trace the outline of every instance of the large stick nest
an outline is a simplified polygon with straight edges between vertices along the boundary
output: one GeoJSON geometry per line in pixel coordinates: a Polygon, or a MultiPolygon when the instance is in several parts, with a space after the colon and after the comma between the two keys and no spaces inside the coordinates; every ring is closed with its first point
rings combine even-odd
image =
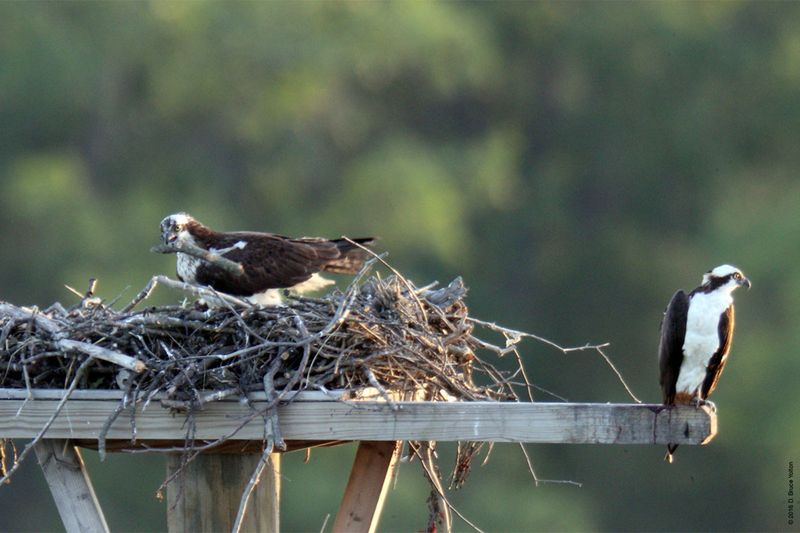
{"type": "MultiPolygon", "coordinates": [[[[158,276],[130,303],[119,311],[93,296],[93,284],[78,304],[68,310],[58,303],[43,311],[0,302],[0,388],[66,390],[65,400],[74,389],[122,389],[125,393],[121,406],[157,398],[163,405],[192,413],[205,403],[233,396],[245,397],[251,391],[265,391],[269,406],[264,414],[271,420],[271,433],[264,454],[282,445],[274,405],[290,402],[298,391],[339,389],[355,392],[368,387],[378,390],[390,403],[394,397],[434,400],[512,400],[517,398],[511,379],[525,371],[501,372],[475,353],[489,350],[500,356],[511,350],[522,334],[472,319],[464,302],[466,289],[459,277],[441,290],[434,285],[418,288],[397,272],[387,277],[374,275],[362,281],[374,261],[370,261],[344,292],[336,291],[321,299],[289,297],[285,306],[262,307],[158,276]],[[159,283],[197,293],[215,306],[193,303],[135,310],[159,283]],[[502,332],[508,341],[502,348],[473,337],[475,324],[502,332]]],[[[434,443],[409,443],[410,452],[418,457],[433,488],[428,529],[443,520],[449,530],[449,512],[434,457],[434,443]]],[[[451,485],[460,486],[466,479],[471,459],[481,444],[460,447],[451,485]]],[[[0,480],[8,479],[32,446],[46,432],[47,425],[9,468],[0,441],[0,480]]],[[[185,452],[191,456],[223,442],[195,443],[187,436],[185,452]]],[[[105,431],[97,441],[101,459],[105,453],[105,431]]],[[[248,494],[243,495],[240,512],[245,508],[248,494]]]]}
{"type": "Polygon", "coordinates": [[[339,389],[356,390],[366,387],[410,393],[432,400],[513,399],[513,388],[496,369],[476,356],[475,351],[486,344],[472,336],[473,325],[463,298],[466,290],[459,278],[443,289],[418,288],[399,275],[375,276],[321,299],[291,297],[283,307],[238,307],[219,302],[223,306],[208,308],[193,304],[118,311],[90,296],[69,310],[57,304],[42,312],[0,303],[0,388],[68,388],[80,363],[88,357],[95,359],[82,373],[76,388],[103,389],[130,389],[142,396],[168,398],[172,407],[251,391],[284,392],[339,389]],[[480,385],[473,376],[476,372],[487,376],[480,385]]]}

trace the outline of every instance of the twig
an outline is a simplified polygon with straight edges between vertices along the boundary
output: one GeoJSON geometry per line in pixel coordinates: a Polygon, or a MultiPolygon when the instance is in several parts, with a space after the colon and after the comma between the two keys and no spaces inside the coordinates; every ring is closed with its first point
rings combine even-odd
{"type": "Polygon", "coordinates": [[[204,404],[216,401],[219,401],[241,393],[240,389],[236,388],[230,388],[216,391],[211,391],[202,395],[198,398],[198,402],[201,407],[204,404]]]}
{"type": "MultiPolygon", "coordinates": [[[[328,522],[331,516],[331,514],[329,513],[327,513],[320,529],[320,533],[324,533],[325,530],[328,522]]],[[[309,450],[310,450],[310,448],[306,449],[309,450]]]]}
{"type": "Polygon", "coordinates": [[[70,286],[65,284],[64,287],[70,292],[75,295],[79,298],[82,299],[84,298],[84,294],[80,293],[79,291],[70,286]]]}
{"type": "Polygon", "coordinates": [[[107,361],[137,373],[140,373],[147,369],[146,364],[140,360],[99,346],[83,342],[66,339],[62,339],[57,344],[59,348],[65,351],[80,351],[94,358],[107,361]]]}
{"type": "Polygon", "coordinates": [[[619,371],[602,349],[605,345],[601,345],[594,348],[603,357],[606,362],[614,372],[619,380],[622,384],[627,392],[633,400],[637,403],[643,403],[634,394],[623,378],[619,371]]]}
{"type": "MultiPolygon", "coordinates": [[[[303,354],[300,363],[289,381],[283,389],[277,396],[276,400],[281,401],[285,399],[287,395],[294,387],[298,383],[302,377],[310,357],[310,344],[305,344],[303,347],[303,354]]],[[[302,339],[310,336],[304,322],[300,316],[296,314],[294,316],[294,322],[300,333],[302,339]]]]}
{"type": "MultiPolygon", "coordinates": [[[[440,492],[438,487],[432,486],[447,507],[469,526],[479,533],[486,533],[481,529],[468,519],[456,508],[452,504],[446,496],[443,491],[440,492]]],[[[429,465],[425,461],[421,460],[420,463],[428,479],[433,479],[435,472],[430,471],[429,465]]],[[[419,454],[419,449],[418,446],[414,449],[414,454],[421,459],[423,458],[419,454]]]]}
{"type": "Polygon", "coordinates": [[[243,520],[246,513],[251,495],[256,486],[259,482],[265,468],[270,461],[270,455],[273,450],[273,441],[268,439],[258,463],[241,497],[240,503],[236,518],[232,529],[232,533],[239,533],[241,529],[243,520]]]}
{"type": "Polygon", "coordinates": [[[399,409],[398,405],[391,397],[387,392],[385,388],[379,383],[372,370],[367,366],[363,366],[363,370],[365,374],[370,385],[376,389],[388,404],[392,411],[398,411],[399,409]]]}
{"type": "Polygon", "coordinates": [[[111,426],[126,407],[125,397],[117,405],[113,413],[108,417],[99,434],[97,439],[98,449],[97,449],[100,461],[104,462],[106,455],[106,437],[111,426]]]}
{"type": "Polygon", "coordinates": [[[61,326],[53,320],[38,313],[38,310],[29,310],[24,308],[20,308],[7,303],[0,303],[0,316],[6,316],[21,320],[29,320],[33,319],[37,327],[42,329],[54,336],[58,336],[62,331],[61,326]]]}
{"type": "Polygon", "coordinates": [[[433,496],[437,501],[431,502],[431,506],[434,514],[429,521],[428,531],[436,530],[436,523],[441,520],[445,532],[450,533],[452,529],[452,518],[450,512],[449,505],[444,496],[444,489],[442,485],[435,458],[435,444],[430,442],[421,442],[417,452],[434,492],[433,496]]]}
{"type": "Polygon", "coordinates": [[[158,283],[158,276],[153,276],[150,280],[140,292],[135,296],[133,300],[120,311],[123,314],[127,314],[141,302],[150,296],[152,292],[156,287],[158,283]]]}
{"type": "Polygon", "coordinates": [[[164,254],[173,253],[183,253],[206,261],[234,275],[242,275],[244,271],[242,266],[238,263],[226,258],[219,254],[205,249],[191,243],[177,240],[170,244],[160,244],[151,248],[151,252],[164,254]]]}
{"type": "Polygon", "coordinates": [[[194,285],[171,279],[168,276],[158,275],[154,277],[157,283],[171,288],[190,292],[202,298],[218,299],[240,307],[252,307],[253,304],[245,300],[224,293],[220,293],[210,288],[194,285]]]}
{"type": "MultiPolygon", "coordinates": [[[[117,418],[128,405],[128,400],[132,390],[134,381],[129,378],[125,385],[125,392],[122,398],[115,408],[114,412],[109,416],[99,434],[97,439],[98,445],[98,454],[101,462],[104,462],[106,455],[106,436],[112,425],[117,418]]],[[[136,430],[135,421],[136,402],[134,397],[132,404],[131,428],[132,438],[135,441],[136,430]]]]}
{"type": "Polygon", "coordinates": [[[569,480],[562,480],[540,479],[536,474],[529,454],[523,443],[519,443],[519,445],[524,457],[529,471],[534,481],[535,486],[537,487],[541,484],[568,484],[580,488],[582,487],[582,483],[569,480]]]}
{"type": "Polygon", "coordinates": [[[268,440],[274,443],[279,449],[286,450],[286,444],[281,435],[278,417],[276,408],[279,401],[279,397],[275,390],[274,383],[274,377],[279,367],[281,360],[277,357],[270,366],[269,371],[264,375],[263,382],[263,386],[267,401],[267,406],[264,410],[265,418],[265,435],[268,440]]]}
{"type": "MultiPolygon", "coordinates": [[[[524,337],[531,338],[548,345],[560,351],[565,354],[576,351],[582,351],[593,350],[600,354],[613,371],[631,398],[638,403],[642,403],[634,394],[616,367],[602,349],[610,345],[608,343],[598,344],[596,345],[588,344],[578,347],[563,347],[554,342],[542,337],[532,334],[499,326],[496,323],[483,321],[472,317],[466,317],[470,322],[480,325],[489,329],[503,334],[507,340],[507,349],[516,344],[524,337]]],[[[485,345],[489,344],[482,341],[478,341],[485,345]]]]}
{"type": "Polygon", "coordinates": [[[30,378],[26,362],[23,359],[22,364],[22,370],[25,382],[27,394],[24,400],[15,414],[15,418],[18,418],[20,415],[27,402],[33,399],[33,396],[30,378]]]}

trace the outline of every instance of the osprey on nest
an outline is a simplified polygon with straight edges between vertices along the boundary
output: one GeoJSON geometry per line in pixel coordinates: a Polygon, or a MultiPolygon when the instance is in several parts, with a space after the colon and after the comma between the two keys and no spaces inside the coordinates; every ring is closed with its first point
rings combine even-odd
{"type": "MultiPolygon", "coordinates": [[[[237,274],[208,261],[185,253],[177,252],[177,275],[181,281],[210,287],[219,292],[245,298],[258,305],[278,305],[281,301],[279,289],[290,289],[296,292],[312,291],[331,285],[335,281],[321,277],[318,272],[353,274],[360,270],[368,253],[346,239],[299,238],[295,239],[269,233],[247,232],[217,232],[205,226],[186,213],[178,213],[166,217],[161,222],[162,237],[165,245],[173,246],[177,243],[198,247],[241,265],[241,272],[237,274]]],[[[362,246],[371,246],[374,238],[361,238],[352,240],[362,246]]]]}
{"type": "MultiPolygon", "coordinates": [[[[677,291],[666,309],[662,323],[659,351],[660,379],[664,405],[687,404],[703,405],[716,386],[731,347],[734,328],[734,312],[732,292],[740,286],[750,288],[751,284],[739,269],[729,265],[721,265],[704,274],[702,284],[687,295],[683,290],[677,291]]],[[[665,459],[670,463],[677,445],[670,443],[665,459]]]]}

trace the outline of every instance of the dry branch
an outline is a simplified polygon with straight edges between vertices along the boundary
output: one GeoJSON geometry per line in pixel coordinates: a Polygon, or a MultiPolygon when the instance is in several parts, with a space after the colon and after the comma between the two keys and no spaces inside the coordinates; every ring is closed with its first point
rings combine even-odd
{"type": "Polygon", "coordinates": [[[217,253],[215,253],[190,243],[181,241],[174,241],[173,243],[167,244],[160,244],[151,248],[151,252],[164,254],[171,253],[184,253],[209,262],[233,274],[238,275],[243,274],[243,267],[238,263],[230,260],[217,253]]]}
{"type": "Polygon", "coordinates": [[[66,339],[63,339],[58,342],[57,346],[65,352],[75,351],[79,351],[98,359],[104,360],[137,373],[143,372],[147,368],[144,362],[137,359],[109,349],[83,342],[66,339]]]}
{"type": "Polygon", "coordinates": [[[260,457],[257,465],[242,494],[239,507],[237,513],[232,529],[232,533],[239,533],[241,529],[251,496],[256,486],[259,482],[265,468],[268,464],[270,460],[270,456],[273,450],[273,442],[269,439],[260,457]]]}

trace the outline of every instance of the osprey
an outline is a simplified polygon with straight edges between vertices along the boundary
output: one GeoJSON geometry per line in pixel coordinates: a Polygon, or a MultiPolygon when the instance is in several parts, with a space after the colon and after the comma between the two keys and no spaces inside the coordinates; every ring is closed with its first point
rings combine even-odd
{"type": "MultiPolygon", "coordinates": [[[[730,265],[721,265],[704,274],[702,284],[687,294],[682,289],[675,293],[666,310],[662,321],[659,351],[660,379],[664,405],[687,404],[703,404],[716,387],[731,347],[734,328],[734,310],[732,292],[740,286],[750,288],[751,284],[740,270],[730,265]]],[[[669,444],[665,459],[670,462],[677,445],[669,444]]]]}
{"type": "MultiPolygon", "coordinates": [[[[217,232],[205,226],[186,213],[176,213],[161,220],[162,239],[168,245],[179,242],[192,244],[240,264],[242,268],[242,274],[234,274],[210,262],[185,253],[177,252],[177,275],[181,281],[210,287],[222,293],[245,298],[258,305],[280,305],[280,294],[278,289],[291,289],[297,292],[305,292],[319,289],[335,282],[320,276],[319,272],[354,274],[362,267],[367,254],[363,249],[345,239],[328,240],[319,238],[304,238],[294,239],[270,233],[246,232],[217,232]]],[[[371,246],[374,238],[361,238],[352,240],[362,246],[371,246]]]]}

